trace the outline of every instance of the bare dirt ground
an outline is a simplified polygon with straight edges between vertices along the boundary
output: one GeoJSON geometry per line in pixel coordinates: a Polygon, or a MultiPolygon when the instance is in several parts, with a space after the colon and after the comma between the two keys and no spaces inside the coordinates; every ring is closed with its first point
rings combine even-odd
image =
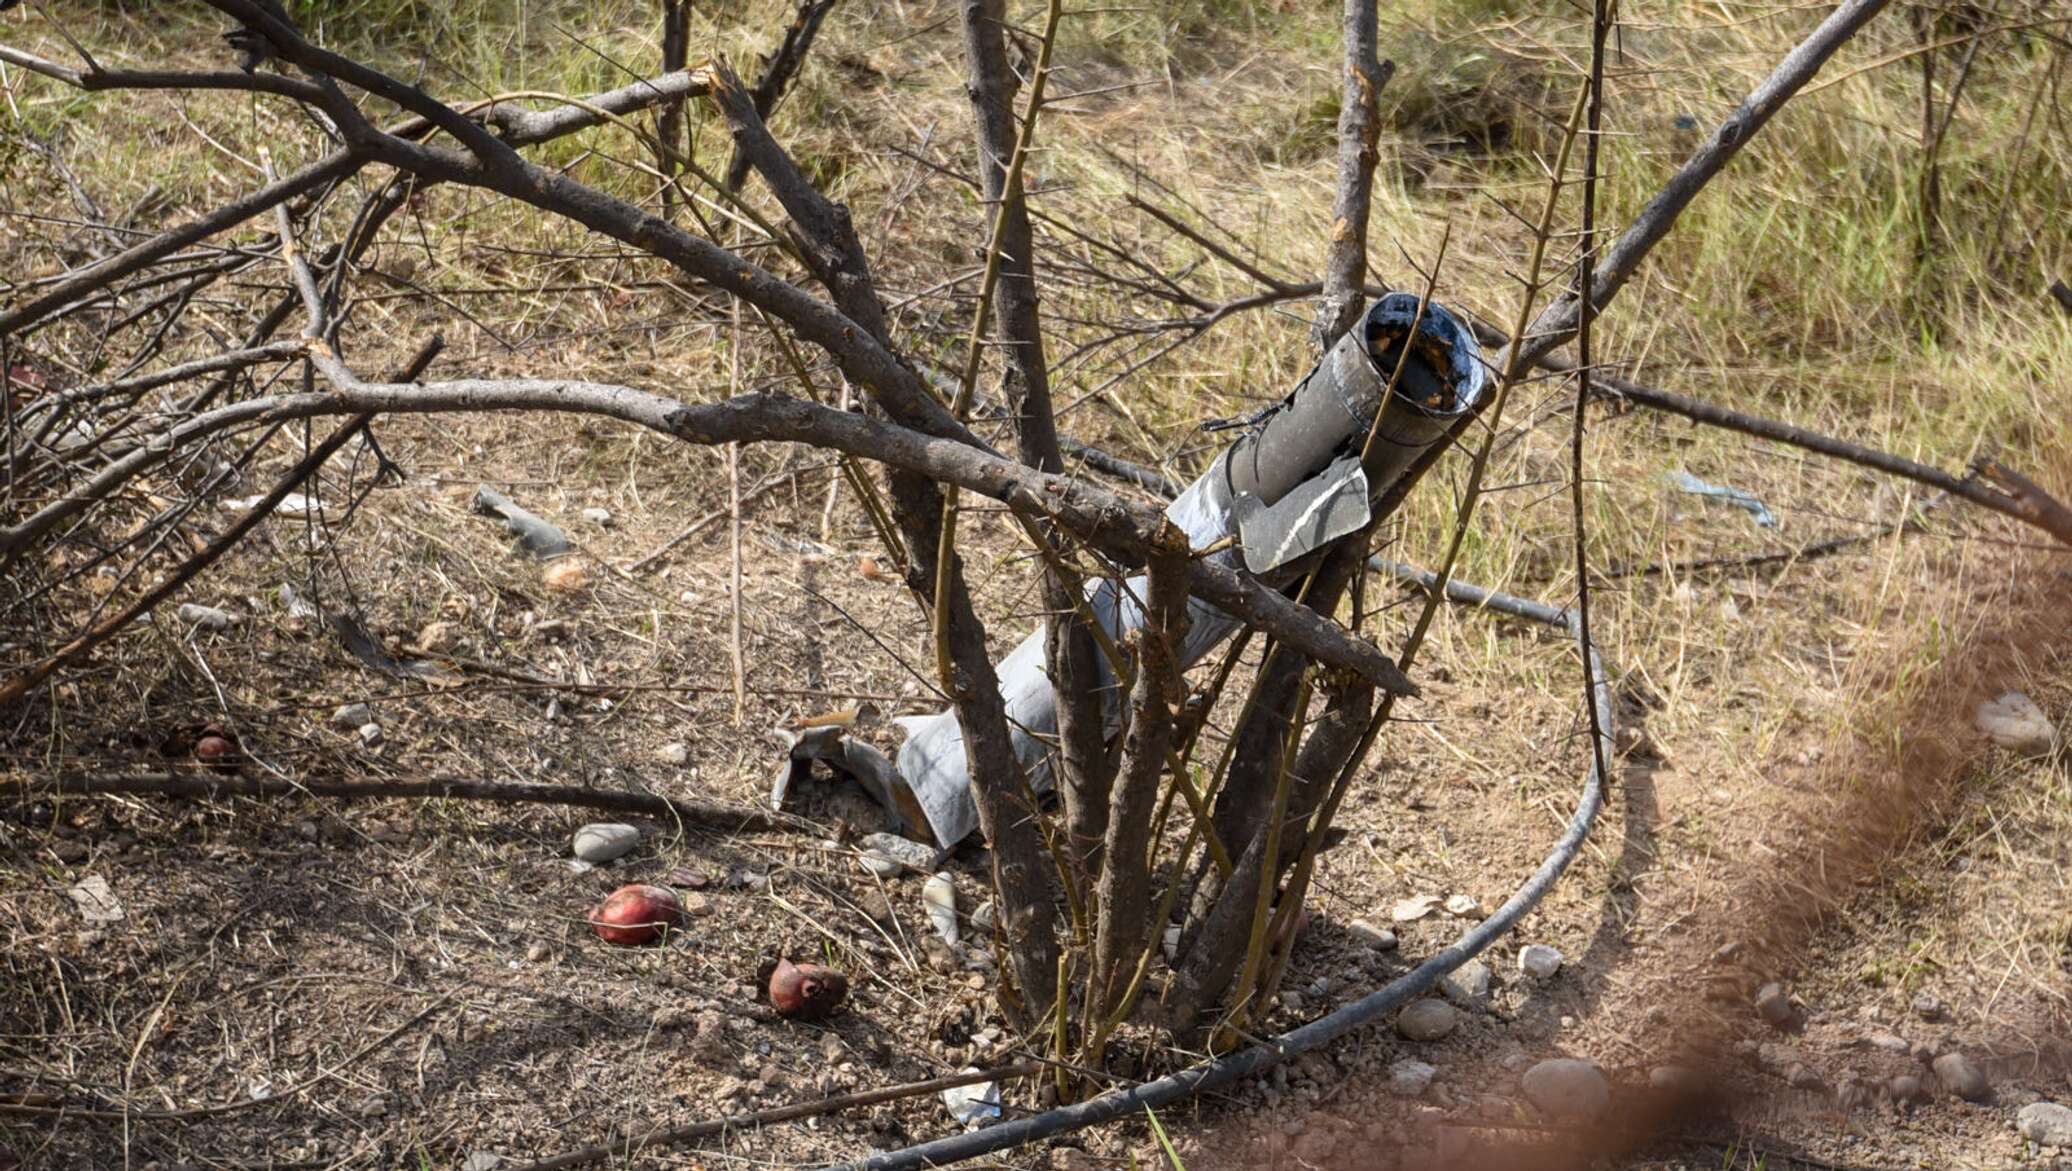
{"type": "MultiPolygon", "coordinates": [[[[182,598],[236,611],[230,631],[188,630],[166,607],[0,723],[0,1168],[509,1168],[639,1131],[1020,1060],[1034,1050],[994,1012],[995,956],[932,939],[914,876],[873,879],[847,842],[875,813],[851,794],[811,798],[825,833],[733,832],[648,819],[632,856],[586,871],[568,857],[582,811],[451,801],[53,799],[52,774],[192,769],[161,749],[181,729],[216,721],[236,730],[255,778],[485,778],[763,804],[779,754],[769,728],[863,702],[887,718],[936,710],[926,622],[882,565],[853,499],[808,452],[744,450],[740,604],[745,703],[734,701],[730,548],[723,455],[577,419],[379,423],[403,482],[375,488],[369,454],[326,475],[321,519],[278,518],[182,598]],[[583,923],[596,899],[625,881],[668,881],[690,904],[688,929],[653,950],[603,947],[583,923]],[[757,1001],[756,969],[779,954],[838,965],[853,978],[849,1010],[820,1025],[781,1021],[757,1001]],[[468,501],[486,483],[567,528],[586,580],[557,590],[468,501]],[[435,663],[433,679],[373,669],[280,593],[355,611],[389,653],[435,663]],[[365,702],[378,738],[333,715],[365,702]]],[[[1629,748],[1593,843],[1549,900],[1488,957],[1494,989],[1443,1041],[1408,1042],[1388,1025],[1162,1119],[1188,1168],[1560,1167],[1586,1136],[1525,1102],[1524,1071],[1554,1055],[1595,1060],[1615,1092],[1606,1165],[1640,1168],[2019,1168],[2063,1162],[2016,1133],[2019,1106],[2072,1099],[2065,1049],[2072,933],[2072,788],[2063,758],[2015,759],[1972,730],[1978,700],[2021,689],[2064,727],[2072,697],[2065,563],[2013,527],[1941,504],[1916,531],[1766,568],[1678,566],[1886,529],[1921,501],[1865,474],[1631,413],[1593,421],[1594,528],[1603,563],[1662,569],[1607,579],[1597,594],[1629,748]],[[1784,519],[1777,534],[1664,486],[1673,467],[1749,488],[1784,519]],[[1982,1067],[1991,1096],[1974,1104],[1945,1091],[1924,1060],[1955,1051],[1982,1067]],[[1720,1107],[1662,1109],[1661,1069],[1690,1069],[1720,1107]],[[1774,980],[1796,1005],[1790,1028],[1765,1025],[1751,999],[1774,980]],[[1545,981],[1518,971],[1522,945],[1554,945],[1565,963],[1545,981]],[[1390,1067],[1409,1059],[1435,1067],[1429,1089],[1396,1095],[1390,1067]]],[[[1582,773],[1574,649],[1539,628],[1459,610],[1442,613],[1418,676],[1426,691],[1383,740],[1342,815],[1272,1027],[1294,1026],[1372,990],[1450,941],[1465,921],[1444,911],[1392,923],[1400,898],[1463,894],[1489,909],[1530,872],[1570,812],[1582,773]],[[1397,933],[1390,950],[1353,931],[1357,919],[1397,933]]],[[[1907,285],[1801,279],[1836,241],[1764,242],[1725,212],[1703,211],[1645,292],[1673,308],[1605,329],[1653,378],[1951,464],[2000,442],[2061,488],[2067,328],[1980,300],[1932,355],[1886,353],[1907,285]]],[[[566,370],[709,397],[728,381],[719,310],[580,239],[497,221],[464,196],[439,191],[359,275],[354,358],[379,370],[436,328],[453,343],[438,369],[485,374],[566,370]]],[[[1061,127],[1044,182],[1064,219],[1142,191],[1229,221],[1269,258],[1305,273],[1327,225],[1329,159],[1313,143],[1326,54],[1232,26],[1193,31],[1162,77],[1108,46],[1079,47],[1073,85],[1131,82],[1061,127]],[[1174,187],[1105,167],[1120,150],[1174,187]]],[[[973,204],[950,177],[967,157],[954,53],[913,34],[952,14],[915,5],[843,26],[783,128],[861,209],[904,331],[954,341],[969,309],[927,290],[969,255],[973,204]]],[[[1434,62],[1451,39],[1405,35],[1401,95],[1448,109],[1392,123],[1400,184],[1383,194],[1392,247],[1425,259],[1443,221],[1462,241],[1448,293],[1499,317],[1518,233],[1481,193],[1516,194],[1516,159],[1470,156],[1459,141],[1490,147],[1522,67],[1464,88],[1434,62]]],[[[1303,369],[1305,315],[1251,315],[1066,414],[1069,432],[1184,473],[1210,442],[1195,424],[1256,408],[1303,369]]],[[[1563,386],[1532,387],[1464,571],[1473,581],[1567,602],[1563,386]]],[[[649,1150],[624,1165],[660,1168],[819,1167],[955,1129],[928,1096],[649,1150]]],[[[229,188],[215,167],[177,156],[186,117],[235,150],[288,131],[257,116],[151,99],[93,113],[111,207],[158,181],[201,202],[229,188]]],[[[999,651],[1037,621],[1027,549],[974,509],[972,575],[999,651]]],[[[1813,103],[1763,175],[1822,176],[1876,170],[1845,90],[1813,103]]],[[[1015,1168],[1161,1166],[1145,1121],[997,1159],[1015,1168]]],[[[1446,464],[1391,531],[1392,555],[1429,562],[1462,477],[1446,464]]],[[[1683,145],[1660,128],[1685,94],[1635,95],[1632,174],[1683,145]]],[[[0,246],[28,272],[58,268],[65,230],[9,215],[0,246]]],[[[1788,217],[1809,203],[1754,177],[1706,205],[1788,217]]],[[[1116,1074],[1152,1076],[1192,1059],[1141,1031],[1116,1074]]],[[[147,15],[80,6],[114,45],[159,36],[147,15]]],[[[985,900],[983,860],[970,847],[946,860],[967,913],[985,900]]],[[[7,188],[11,209],[65,206],[63,185],[42,171],[7,188]]],[[[58,599],[85,613],[105,588],[86,576],[58,599]]],[[[1185,250],[1134,220],[1126,231],[1146,252],[1185,250]]],[[[1772,45],[1722,66],[1733,94],[1772,45]]],[[[217,29],[170,26],[170,44],[214,46],[217,29]]],[[[1252,287],[1192,255],[1222,297],[1252,287]]],[[[1031,1082],[1013,1083],[1008,1113],[1044,1104],[1031,1082]]],[[[1079,392],[1128,363],[1069,369],[1079,392]]],[[[251,467],[258,486],[295,454],[273,451],[251,467]]],[[[743,385],[786,377],[760,353],[743,385]]]]}
{"type": "MultiPolygon", "coordinates": [[[[1790,1152],[1845,1167],[2047,1165],[2013,1131],[2014,1107],[2067,1093],[2062,1057],[2068,804],[2062,765],[1997,757],[1968,726],[1975,699],[2018,686],[2055,712],[2069,701],[2062,580],[1992,543],[1923,539],[1765,575],[1635,591],[1634,612],[1683,609],[1692,626],[1724,622],[1722,604],[1764,614],[1761,649],[1665,646],[1616,660],[1629,717],[1644,730],[1589,853],[1554,896],[1493,956],[1493,998],[1442,1043],[1412,1044],[1383,1029],[1167,1121],[1191,1165],[1396,1167],[1537,1130],[1517,1086],[1526,1063],[1561,1053],[1596,1059],[1626,1101],[1660,1064],[1690,1063],[1735,1097],[1729,1123],[1698,1114],[1665,1127],[1671,1166],[1784,1164],[1790,1152]],[[1831,594],[1874,574],[1926,583],[1887,594],[1878,629],[1848,653],[1828,641],[1831,594]],[[1917,797],[1928,804],[1872,855],[1819,848],[1821,827],[1917,797]],[[1992,1102],[1958,1102],[1887,1035],[1935,1053],[1961,1049],[1989,1070],[1992,1102]],[[1762,1026],[1747,998],[1765,980],[1783,980],[1803,1009],[1795,1035],[1762,1026]],[[1388,1066],[1407,1057],[1438,1067],[1433,1089],[1412,1102],[1388,1093],[1388,1066]],[[1545,983],[1517,972],[1515,950],[1527,941],[1559,947],[1567,963],[1545,983]],[[1816,928],[1765,939],[1793,903],[1836,911],[1816,928]],[[1790,708],[1747,754],[1750,716],[1775,716],[1778,691],[1790,708]],[[1921,1076],[1927,1101],[1893,1102],[1891,1077],[1921,1076]]],[[[565,856],[576,813],[460,804],[120,800],[15,803],[7,829],[9,1091],[101,1105],[9,1112],[6,1142],[33,1166],[458,1166],[482,1151],[522,1160],[661,1125],[1013,1059],[1022,1050],[989,1008],[992,969],[982,949],[955,957],[930,939],[914,879],[872,880],[835,841],[703,832],[652,823],[633,857],[583,874],[565,856]],[[667,879],[688,892],[691,927],[664,949],[617,951],[590,939],[580,917],[619,882],[667,879]],[[755,1003],[754,968],[779,952],[836,963],[857,978],[851,1011],[820,1027],[783,1022],[755,1003]],[[123,904],[121,922],[87,924],[66,889],[98,875],[123,904]]],[[[798,555],[820,518],[817,492],[758,506],[746,543],[750,707],[737,727],[726,677],[725,588],[708,546],[653,583],[612,573],[657,533],[625,498],[506,481],[457,438],[404,425],[383,436],[417,486],[370,497],[372,515],[337,537],[347,564],[410,563],[391,590],[354,575],[391,646],[436,644],[457,679],[427,688],[377,676],[263,594],[264,556],[246,562],[250,619],[231,635],[176,633],[156,673],[125,666],[76,683],[51,715],[65,747],[44,768],[157,768],[161,729],[229,713],[260,771],[523,778],[757,801],[778,753],[760,731],[828,698],[872,699],[894,713],[932,708],[904,667],[924,632],[899,590],[857,569],[863,544],[798,555]],[[614,527],[580,531],[596,572],[583,593],[552,594],[463,499],[479,475],[563,520],[593,498],[614,509],[614,527]],[[536,677],[658,681],[601,695],[514,683],[466,666],[487,655],[536,677]],[[384,736],[370,749],[329,717],[353,701],[372,704],[384,736]]],[[[1533,866],[1574,797],[1574,714],[1562,688],[1521,689],[1520,680],[1571,669],[1564,645],[1524,626],[1456,612],[1426,705],[1386,746],[1349,808],[1274,1024],[1291,1026],[1377,986],[1459,932],[1446,912],[1398,925],[1399,947],[1376,952],[1346,930],[1410,893],[1466,894],[1491,907],[1533,866]]],[[[809,1165],[943,1132],[943,1107],[927,1098],[643,1156],[644,1165],[809,1165]]],[[[1141,1130],[1082,1141],[1098,1161],[1152,1153],[1141,1130]]],[[[964,908],[983,900],[976,858],[954,858],[964,908]]],[[[514,439],[499,454],[529,465],[545,441],[514,439]]],[[[994,609],[1013,613],[1018,580],[998,576],[994,609]]],[[[870,806],[853,800],[833,812],[869,829],[870,806]]],[[[303,528],[283,520],[275,533],[291,551],[303,528]]]]}

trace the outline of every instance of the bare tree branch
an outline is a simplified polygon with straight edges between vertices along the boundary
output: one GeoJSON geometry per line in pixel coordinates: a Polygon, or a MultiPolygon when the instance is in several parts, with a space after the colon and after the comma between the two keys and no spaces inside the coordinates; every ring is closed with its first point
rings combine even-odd
{"type": "MultiPolygon", "coordinates": [[[[1630,225],[1607,247],[1589,282],[1597,310],[1601,312],[1632,277],[1647,254],[1674,226],[1681,213],[1699,193],[1840,48],[1885,8],[1890,0],[1845,0],[1761,82],[1708,138],[1674,176],[1643,206],[1630,225]]],[[[1549,304],[1522,333],[1525,362],[1533,363],[1574,336],[1579,322],[1579,302],[1572,292],[1549,304]]],[[[1494,364],[1501,370],[1505,360],[1500,356],[1494,364]]]]}
{"type": "MultiPolygon", "coordinates": [[[[1148,563],[1144,602],[1145,622],[1138,635],[1135,675],[1131,692],[1131,710],[1119,771],[1114,781],[1097,884],[1095,944],[1089,1006],[1098,1018],[1118,1013],[1137,958],[1155,925],[1151,921],[1151,817],[1161,775],[1169,761],[1175,732],[1175,717],[1184,699],[1185,685],[1178,651],[1188,626],[1187,608],[1190,562],[1185,535],[1169,523],[1148,563]]],[[[1175,777],[1174,784],[1187,784],[1185,777],[1175,777]]]]}
{"type": "Polygon", "coordinates": [[[1330,241],[1324,272],[1322,303],[1318,307],[1313,339],[1319,351],[1327,351],[1358,319],[1363,306],[1372,183],[1380,124],[1378,97],[1394,72],[1394,63],[1377,61],[1377,22],[1375,0],[1345,0],[1343,30],[1345,60],[1344,83],[1338,126],[1338,177],[1330,241]]]}
{"type": "MultiPolygon", "coordinates": [[[[764,68],[752,92],[752,104],[760,119],[767,119],[775,109],[778,101],[803,63],[825,17],[835,4],[835,0],[802,0],[778,47],[764,61],[764,68]]],[[[723,188],[729,191],[738,190],[751,168],[751,161],[737,149],[731,158],[723,177],[723,188]]]]}

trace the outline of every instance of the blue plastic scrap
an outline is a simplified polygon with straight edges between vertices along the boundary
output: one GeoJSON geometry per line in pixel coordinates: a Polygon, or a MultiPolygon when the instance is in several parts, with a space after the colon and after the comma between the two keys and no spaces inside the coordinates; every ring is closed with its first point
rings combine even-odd
{"type": "Polygon", "coordinates": [[[1746,490],[1727,486],[1715,485],[1679,470],[1668,474],[1669,481],[1681,491],[1719,500],[1749,512],[1758,526],[1777,527],[1777,519],[1761,500],[1746,490]]]}

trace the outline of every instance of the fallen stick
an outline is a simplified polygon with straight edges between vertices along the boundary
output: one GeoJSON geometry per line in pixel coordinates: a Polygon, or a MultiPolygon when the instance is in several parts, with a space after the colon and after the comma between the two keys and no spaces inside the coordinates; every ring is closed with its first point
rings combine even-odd
{"type": "Polygon", "coordinates": [[[2072,546],[2072,512],[2031,481],[1998,464],[1990,463],[1981,470],[1999,489],[1970,476],[1960,477],[1935,467],[1790,424],[1753,415],[1600,373],[1594,380],[1611,397],[1747,435],[1770,439],[1927,485],[2039,528],[2067,546],[2072,546]]]}
{"type": "Polygon", "coordinates": [[[341,781],[335,780],[295,780],[185,773],[139,773],[131,774],[67,774],[38,780],[24,779],[18,783],[27,794],[92,795],[129,794],[188,798],[317,796],[348,800],[395,798],[431,799],[446,798],[505,804],[540,803],[646,815],[701,828],[730,831],[799,832],[825,836],[825,829],[803,819],[778,813],[707,801],[564,785],[518,784],[459,779],[341,781]]]}
{"type": "Polygon", "coordinates": [[[970,1072],[858,1092],[668,1128],[657,1128],[608,1144],[585,1148],[518,1167],[512,1171],[550,1171],[633,1157],[634,1153],[657,1147],[675,1145],[742,1129],[832,1113],[846,1109],[925,1095],[988,1081],[998,1081],[1034,1075],[1044,1069],[1041,1062],[1031,1061],[987,1071],[970,1072]]]}

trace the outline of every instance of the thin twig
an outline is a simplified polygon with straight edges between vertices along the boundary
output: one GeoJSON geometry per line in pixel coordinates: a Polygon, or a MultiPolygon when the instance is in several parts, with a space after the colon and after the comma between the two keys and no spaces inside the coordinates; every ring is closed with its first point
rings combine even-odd
{"type": "Polygon", "coordinates": [[[275,798],[304,796],[354,800],[402,798],[472,800],[498,804],[550,804],[651,816],[701,828],[729,832],[794,832],[825,836],[825,828],[793,816],[701,800],[564,785],[521,784],[461,779],[386,780],[330,780],[173,773],[139,773],[131,774],[61,774],[37,780],[22,779],[17,786],[26,797],[47,794],[86,795],[135,794],[211,800],[229,797],[275,798]]]}

